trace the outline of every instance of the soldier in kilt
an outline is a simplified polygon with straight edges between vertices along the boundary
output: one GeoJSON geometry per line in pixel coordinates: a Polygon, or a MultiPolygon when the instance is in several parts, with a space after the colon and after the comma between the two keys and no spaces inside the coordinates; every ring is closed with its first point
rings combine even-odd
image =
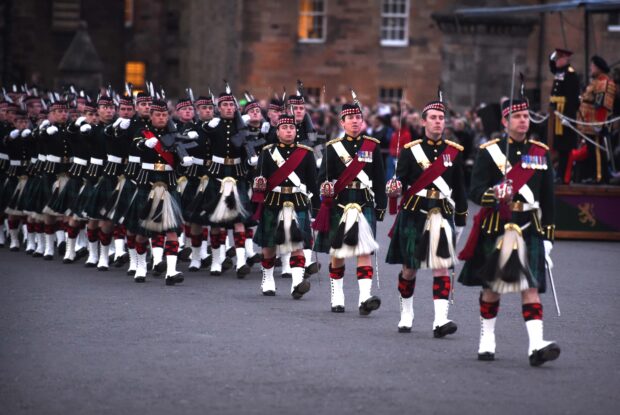
{"type": "MultiPolygon", "coordinates": [[[[177,155],[166,148],[161,140],[166,134],[175,134],[167,128],[169,116],[165,101],[153,100],[151,107],[151,122],[152,128],[144,130],[139,138],[135,139],[135,144],[141,151],[141,170],[136,178],[137,188],[135,199],[129,209],[137,210],[138,223],[127,223],[127,228],[137,235],[136,239],[137,267],[134,277],[134,282],[144,282],[146,277],[146,245],[148,238],[164,234],[166,238],[164,249],[166,260],[166,285],[172,285],[183,282],[183,274],[176,269],[178,249],[178,235],[182,230],[183,222],[179,196],[176,190],[176,179],[175,168],[177,155]]],[[[182,162],[184,167],[188,167],[192,162],[191,157],[185,156],[182,162]]],[[[132,218],[137,217],[130,212],[127,217],[132,218]]]]}
{"type": "Polygon", "coordinates": [[[24,221],[24,212],[18,209],[19,205],[28,177],[26,173],[26,169],[30,161],[31,155],[31,147],[28,141],[31,132],[26,112],[18,111],[15,121],[15,128],[4,138],[3,142],[6,153],[9,157],[9,166],[6,173],[6,178],[0,188],[0,212],[8,214],[8,220],[11,251],[18,251],[20,246],[19,233],[20,224],[24,221]]]}
{"type": "Polygon", "coordinates": [[[495,327],[501,294],[513,292],[521,293],[522,313],[529,337],[528,359],[532,366],[538,366],[559,356],[561,350],[557,344],[543,339],[543,309],[538,294],[546,291],[546,267],[552,267],[550,255],[553,243],[554,229],[554,180],[550,154],[546,145],[526,137],[530,123],[527,101],[523,100],[505,101],[502,107],[503,121],[508,136],[482,144],[473,168],[469,198],[483,207],[475,217],[472,231],[465,247],[458,257],[466,261],[459,277],[460,282],[468,286],[481,286],[480,307],[480,320],[481,324],[478,360],[494,360],[496,346],[495,337],[495,327]]]}
{"type": "MultiPolygon", "coordinates": [[[[56,205],[50,206],[53,210],[64,214],[67,218],[67,241],[63,263],[69,264],[75,262],[79,255],[78,238],[85,226],[85,221],[81,215],[81,210],[78,202],[86,185],[85,177],[90,153],[89,141],[92,126],[96,124],[97,108],[88,100],[82,107],[83,113],[74,123],[69,124],[68,128],[71,151],[73,155],[68,173],[69,179],[60,196],[56,205]]],[[[82,252],[86,249],[82,247],[82,252]]]]}
{"type": "Polygon", "coordinates": [[[235,99],[227,85],[226,91],[220,94],[218,98],[218,106],[221,118],[215,118],[206,124],[207,138],[211,147],[211,162],[208,167],[209,181],[205,196],[216,194],[215,198],[208,199],[205,197],[200,205],[201,224],[211,224],[211,246],[213,250],[213,258],[211,266],[211,275],[218,275],[222,273],[225,256],[225,245],[227,229],[233,229],[235,249],[237,259],[236,270],[237,278],[243,278],[251,271],[246,261],[245,241],[246,237],[244,222],[249,217],[251,209],[248,193],[247,172],[246,163],[247,155],[242,147],[245,141],[244,135],[246,127],[238,109],[235,99]]]}
{"type": "MultiPolygon", "coordinates": [[[[107,271],[109,267],[110,246],[112,241],[113,223],[101,213],[101,208],[105,206],[116,186],[117,179],[123,165],[122,146],[117,144],[114,135],[114,118],[116,114],[116,106],[111,96],[101,95],[97,101],[97,107],[99,118],[99,124],[93,128],[90,140],[91,155],[89,168],[87,172],[89,184],[93,184],[92,189],[85,189],[86,193],[82,213],[88,219],[87,230],[89,245],[89,256],[86,262],[86,267],[96,267],[100,271],[107,271]]],[[[119,118],[118,123],[122,122],[119,118]]]]}
{"type": "Polygon", "coordinates": [[[281,115],[278,122],[278,133],[279,143],[265,146],[258,161],[259,176],[254,179],[253,200],[260,204],[255,215],[258,219],[258,225],[255,241],[262,249],[263,254],[262,265],[262,279],[261,288],[263,295],[275,296],[276,288],[274,277],[275,258],[276,252],[282,256],[290,252],[290,265],[292,277],[291,294],[294,299],[299,299],[310,290],[310,282],[304,278],[305,272],[305,257],[302,251],[311,247],[312,237],[310,224],[313,210],[317,212],[320,205],[315,158],[311,148],[295,142],[296,129],[294,118],[288,115],[281,115]]]}
{"type": "MultiPolygon", "coordinates": [[[[177,112],[181,111],[181,121],[185,120],[182,131],[195,145],[187,150],[192,159],[192,164],[185,169],[185,176],[179,180],[178,190],[181,196],[181,202],[185,224],[185,239],[190,241],[191,249],[191,260],[188,270],[196,273],[203,265],[208,266],[207,260],[209,256],[207,252],[208,228],[200,223],[199,212],[194,212],[196,205],[195,200],[202,200],[210,178],[207,172],[206,163],[209,159],[209,145],[206,132],[200,125],[207,123],[213,118],[213,100],[209,97],[200,96],[195,103],[199,113],[199,123],[192,123],[193,117],[193,107],[190,100],[186,100],[179,102],[182,106],[177,112]]],[[[215,193],[209,197],[216,197],[215,193]]]]}
{"type": "Polygon", "coordinates": [[[448,319],[449,299],[452,283],[448,271],[456,265],[455,245],[465,226],[467,211],[467,204],[461,154],[463,147],[456,143],[443,139],[445,124],[445,107],[442,101],[431,101],[423,108],[422,116],[425,138],[405,144],[399,155],[396,177],[388,181],[386,189],[391,201],[397,197],[402,189],[406,189],[391,235],[386,262],[392,264],[403,264],[398,279],[398,288],[400,295],[400,320],[398,324],[398,332],[410,332],[414,320],[413,299],[418,269],[431,269],[433,276],[433,294],[434,314],[433,329],[434,337],[440,338],[457,331],[457,325],[448,319]]]}
{"type": "MultiPolygon", "coordinates": [[[[15,103],[9,102],[10,98],[7,100],[3,100],[0,104],[0,204],[5,192],[4,188],[7,177],[7,172],[9,168],[9,155],[6,148],[6,144],[5,140],[15,128],[15,120],[17,112],[19,108],[15,103]]],[[[5,228],[4,224],[6,216],[3,208],[0,212],[0,247],[4,247],[6,241],[5,228]]]]}
{"type": "Polygon", "coordinates": [[[42,195],[46,196],[43,209],[39,213],[43,214],[45,238],[45,251],[43,256],[44,260],[52,260],[55,252],[55,243],[62,244],[65,238],[63,221],[64,217],[63,212],[56,212],[50,207],[56,205],[61,194],[69,179],[67,173],[70,164],[71,152],[69,141],[69,134],[67,130],[68,122],[68,104],[63,101],[57,101],[50,106],[51,124],[41,135],[46,151],[45,162],[43,169],[42,195]]]}
{"type": "Polygon", "coordinates": [[[313,226],[319,232],[313,248],[319,252],[329,253],[330,257],[331,311],[337,313],[342,313],[345,309],[343,282],[346,258],[357,258],[357,277],[359,288],[359,298],[358,305],[360,315],[367,315],[380,307],[381,301],[377,296],[371,295],[372,279],[374,273],[371,256],[379,247],[374,237],[376,230],[376,220],[382,221],[387,203],[385,191],[385,174],[378,140],[362,134],[363,117],[359,104],[343,104],[339,122],[346,133],[344,137],[332,140],[326,144],[325,152],[319,173],[322,201],[321,208],[313,226]]]}

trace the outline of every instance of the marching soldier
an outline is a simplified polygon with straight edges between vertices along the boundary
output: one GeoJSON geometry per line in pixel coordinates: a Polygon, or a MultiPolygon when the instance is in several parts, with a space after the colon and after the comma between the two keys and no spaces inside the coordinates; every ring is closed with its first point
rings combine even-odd
{"type": "MultiPolygon", "coordinates": [[[[612,112],[616,91],[616,85],[609,75],[610,69],[605,60],[599,56],[592,56],[590,69],[592,80],[581,96],[581,104],[579,108],[578,120],[587,123],[602,123],[597,125],[578,124],[578,129],[584,134],[592,139],[596,144],[601,145],[605,148],[605,143],[603,135],[607,129],[603,124],[612,112]]],[[[607,155],[605,151],[589,142],[583,140],[581,149],[571,152],[574,160],[583,161],[580,165],[581,182],[601,184],[607,181],[608,177],[607,155]]],[[[570,178],[570,172],[567,172],[567,177],[570,178]]]]}
{"type": "Polygon", "coordinates": [[[278,122],[278,133],[279,143],[265,146],[258,162],[258,176],[254,179],[253,200],[260,203],[255,215],[259,220],[256,236],[256,243],[263,249],[262,270],[263,277],[261,287],[263,295],[272,296],[276,291],[274,272],[276,249],[281,255],[290,253],[290,267],[292,276],[291,293],[294,299],[299,299],[310,290],[310,282],[304,278],[305,272],[305,258],[303,250],[311,247],[311,235],[310,220],[313,210],[317,211],[320,205],[315,158],[311,148],[295,142],[296,129],[294,118],[288,115],[281,115],[278,122]]]}
{"type": "MultiPolygon", "coordinates": [[[[172,151],[167,135],[176,135],[168,127],[169,115],[165,101],[154,100],[151,105],[151,128],[143,130],[140,137],[135,140],[135,144],[141,151],[141,169],[136,178],[138,188],[134,201],[128,209],[134,210],[138,215],[128,212],[128,218],[137,218],[139,222],[128,222],[127,227],[133,234],[137,234],[136,241],[137,267],[133,280],[138,283],[145,282],[147,269],[146,262],[146,245],[149,237],[165,234],[166,238],[164,249],[166,264],[165,284],[170,286],[184,281],[183,274],[176,269],[178,249],[178,235],[182,229],[182,216],[179,197],[176,191],[176,182],[175,165],[180,162],[178,154],[172,151]]],[[[186,156],[181,160],[184,167],[191,165],[191,157],[186,156]]]]}
{"type": "Polygon", "coordinates": [[[557,344],[543,339],[543,309],[538,294],[546,291],[546,267],[552,267],[550,256],[554,235],[554,194],[553,173],[548,148],[545,144],[526,138],[530,123],[527,101],[521,100],[507,101],[502,106],[503,124],[506,129],[507,137],[490,141],[482,145],[474,166],[471,179],[470,198],[483,209],[475,217],[472,231],[464,249],[458,256],[466,262],[458,279],[466,286],[482,286],[480,301],[480,318],[481,326],[478,360],[494,360],[496,347],[495,328],[501,294],[515,292],[521,293],[522,312],[529,338],[528,359],[532,366],[538,366],[559,356],[560,348],[557,344]]]}
{"type": "Polygon", "coordinates": [[[376,230],[376,220],[383,221],[387,200],[385,192],[385,174],[378,140],[362,134],[363,116],[358,103],[343,105],[340,115],[340,123],[345,132],[345,136],[328,142],[319,173],[320,189],[322,203],[313,228],[319,231],[314,250],[330,254],[331,311],[337,313],[342,313],[345,309],[343,282],[346,258],[357,257],[357,278],[359,286],[359,299],[358,303],[360,315],[367,315],[380,307],[381,301],[378,297],[371,294],[373,271],[371,256],[379,247],[374,237],[376,230]]]}
{"type": "MultiPolygon", "coordinates": [[[[549,60],[550,70],[554,77],[554,80],[549,101],[553,109],[572,119],[575,119],[579,105],[580,82],[579,77],[570,63],[570,58],[574,52],[564,49],[556,49],[551,55],[549,60]]],[[[561,118],[556,116],[553,128],[554,136],[553,144],[555,149],[558,153],[558,176],[561,177],[565,174],[569,156],[571,151],[576,148],[577,142],[575,133],[572,129],[564,127],[561,118]]]]}
{"type": "Polygon", "coordinates": [[[431,269],[433,276],[433,299],[435,315],[433,326],[434,337],[439,338],[455,333],[458,325],[448,319],[449,297],[452,288],[448,270],[456,265],[455,245],[465,227],[467,212],[467,202],[463,175],[462,146],[442,137],[445,126],[445,107],[442,101],[431,101],[423,108],[422,117],[426,137],[406,144],[400,153],[396,174],[397,179],[388,181],[386,188],[389,196],[396,197],[404,185],[406,190],[393,230],[387,256],[386,263],[403,265],[398,281],[401,314],[398,328],[398,332],[410,332],[414,318],[413,301],[418,269],[431,269]]]}

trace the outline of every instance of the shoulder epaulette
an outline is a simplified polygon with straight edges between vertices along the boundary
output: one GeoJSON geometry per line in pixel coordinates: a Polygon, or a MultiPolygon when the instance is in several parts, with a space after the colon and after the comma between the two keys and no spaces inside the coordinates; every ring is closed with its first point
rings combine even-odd
{"type": "Polygon", "coordinates": [[[499,142],[501,140],[498,138],[496,138],[480,145],[480,148],[483,149],[488,147],[499,142]]]}
{"type": "Polygon", "coordinates": [[[309,151],[313,151],[314,150],[310,147],[302,144],[297,143],[297,147],[305,149],[309,151]]]}
{"type": "Polygon", "coordinates": [[[465,148],[461,145],[457,143],[450,140],[445,140],[446,144],[447,144],[453,147],[458,149],[459,151],[463,151],[464,149],[465,148]]]}
{"type": "Polygon", "coordinates": [[[263,146],[262,149],[265,150],[269,149],[275,146],[273,145],[275,144],[270,144],[263,146]]]}
{"type": "Polygon", "coordinates": [[[545,149],[545,150],[549,150],[549,147],[545,144],[536,140],[530,139],[529,142],[535,145],[537,145],[545,149]]]}
{"type": "Polygon", "coordinates": [[[423,142],[423,140],[422,139],[418,139],[410,142],[404,145],[404,148],[408,149],[423,142]]]}
{"type": "Polygon", "coordinates": [[[376,138],[364,135],[364,138],[372,141],[378,144],[380,144],[380,141],[377,139],[376,138]]]}
{"type": "Polygon", "coordinates": [[[326,146],[328,146],[336,143],[342,141],[344,137],[338,137],[340,138],[336,138],[331,140],[326,143],[326,146]]]}

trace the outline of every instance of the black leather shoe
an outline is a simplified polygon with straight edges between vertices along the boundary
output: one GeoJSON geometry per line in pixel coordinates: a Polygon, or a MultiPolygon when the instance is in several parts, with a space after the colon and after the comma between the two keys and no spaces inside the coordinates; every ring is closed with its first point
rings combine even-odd
{"type": "Polygon", "coordinates": [[[283,273],[282,275],[281,273],[281,278],[286,279],[290,279],[292,278],[292,274],[290,273],[283,273]]]}
{"type": "Polygon", "coordinates": [[[237,276],[239,279],[245,278],[245,276],[251,272],[251,271],[250,267],[246,264],[240,268],[236,270],[237,276]]]}
{"type": "Polygon", "coordinates": [[[478,360],[483,361],[494,361],[494,353],[489,352],[485,352],[483,353],[479,353],[478,356],[478,360]]]}
{"type": "Polygon", "coordinates": [[[54,258],[54,256],[52,255],[44,255],[43,258],[44,260],[49,261],[53,260],[54,258]]]}
{"type": "Polygon", "coordinates": [[[540,366],[546,362],[555,360],[560,356],[561,350],[559,346],[556,343],[552,343],[541,349],[533,351],[529,358],[530,365],[536,367],[540,366]]]}
{"type": "Polygon", "coordinates": [[[262,294],[265,296],[274,296],[276,295],[275,291],[269,290],[267,291],[262,291],[262,294]]]}
{"type": "Polygon", "coordinates": [[[455,333],[457,330],[457,325],[453,322],[451,321],[443,325],[435,327],[433,331],[433,334],[435,338],[442,338],[446,336],[447,335],[455,333]]]}
{"type": "Polygon", "coordinates": [[[344,313],[345,311],[345,307],[343,306],[332,306],[331,309],[332,312],[335,313],[344,313]]]}
{"type": "Polygon", "coordinates": [[[375,296],[371,296],[371,297],[364,301],[359,307],[359,314],[363,316],[368,316],[371,312],[380,308],[381,302],[380,298],[379,298],[375,296]]]}
{"type": "Polygon", "coordinates": [[[228,270],[233,267],[233,262],[231,258],[226,258],[222,263],[222,271],[224,271],[228,270]]]}
{"type": "Polygon", "coordinates": [[[311,285],[309,281],[304,280],[296,286],[291,294],[294,299],[298,300],[302,298],[304,294],[310,291],[311,285]]]}
{"type": "Polygon", "coordinates": [[[212,262],[212,257],[210,254],[208,257],[201,260],[201,267],[204,268],[208,268],[211,266],[212,262]]]}
{"type": "Polygon", "coordinates": [[[124,253],[124,254],[114,260],[113,265],[114,267],[118,268],[122,266],[127,263],[129,258],[129,254],[128,253],[124,253]]]}
{"type": "Polygon", "coordinates": [[[166,269],[166,265],[165,261],[162,260],[162,261],[155,265],[152,270],[152,274],[155,276],[160,276],[166,269]]]}
{"type": "Polygon", "coordinates": [[[236,254],[236,248],[233,246],[231,246],[226,252],[226,256],[229,258],[231,258],[235,256],[236,254]]]}
{"type": "Polygon", "coordinates": [[[184,247],[183,249],[178,252],[178,260],[183,261],[188,261],[190,257],[192,251],[190,247],[184,247]]]}
{"type": "Polygon", "coordinates": [[[134,282],[139,283],[144,283],[146,280],[146,278],[142,276],[140,277],[136,277],[134,278],[134,282]]]}

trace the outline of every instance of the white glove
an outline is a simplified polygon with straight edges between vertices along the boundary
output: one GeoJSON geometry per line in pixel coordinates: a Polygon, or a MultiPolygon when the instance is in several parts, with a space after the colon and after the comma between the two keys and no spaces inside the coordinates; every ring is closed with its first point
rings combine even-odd
{"type": "Polygon", "coordinates": [[[191,139],[195,139],[198,138],[199,134],[195,131],[190,131],[187,133],[187,137],[191,139]]]}
{"type": "Polygon", "coordinates": [[[258,161],[258,156],[253,156],[247,161],[250,166],[256,166],[258,161]]]}
{"type": "Polygon", "coordinates": [[[20,132],[19,131],[18,129],[15,129],[11,131],[9,135],[11,139],[14,139],[18,137],[20,132]]]}
{"type": "Polygon", "coordinates": [[[47,120],[43,120],[39,126],[39,127],[41,130],[45,128],[50,125],[50,121],[46,119],[47,120]]]}
{"type": "Polygon", "coordinates": [[[250,120],[250,116],[248,114],[244,114],[243,116],[242,114],[242,118],[245,124],[247,125],[250,120]]]}
{"type": "Polygon", "coordinates": [[[184,156],[183,158],[182,165],[183,167],[187,167],[191,166],[193,162],[193,158],[190,156],[184,156]]]}
{"type": "Polygon", "coordinates": [[[463,226],[456,226],[455,228],[456,240],[457,245],[461,237],[465,227],[463,226]]]}
{"type": "Polygon", "coordinates": [[[322,162],[323,158],[321,157],[316,159],[316,163],[317,169],[320,169],[322,162]]]}
{"type": "Polygon", "coordinates": [[[268,122],[263,122],[262,126],[261,127],[261,133],[266,134],[269,132],[270,128],[270,123],[268,122]]]}
{"type": "Polygon", "coordinates": [[[25,138],[31,135],[32,131],[29,129],[27,128],[22,131],[21,136],[23,138],[25,138]]]}
{"type": "Polygon", "coordinates": [[[53,135],[57,133],[58,132],[58,128],[57,127],[52,125],[46,129],[47,134],[49,135],[53,135]]]}
{"type": "Polygon", "coordinates": [[[144,141],[144,143],[145,145],[150,148],[154,148],[158,142],[158,140],[156,137],[152,137],[144,141]]]}
{"type": "Polygon", "coordinates": [[[551,269],[552,269],[554,265],[552,260],[550,256],[553,246],[552,242],[548,240],[543,241],[545,253],[545,259],[550,270],[551,269]]]}
{"type": "Polygon", "coordinates": [[[124,130],[128,129],[131,123],[131,121],[130,119],[122,118],[120,124],[120,129],[124,130]]]}
{"type": "Polygon", "coordinates": [[[82,116],[81,116],[75,121],[75,125],[78,127],[79,127],[86,121],[86,117],[82,116]]]}
{"type": "Polygon", "coordinates": [[[210,122],[209,120],[208,126],[211,128],[216,128],[220,121],[220,118],[213,118],[210,122]]]}
{"type": "Polygon", "coordinates": [[[89,124],[85,124],[80,127],[80,132],[84,133],[88,133],[90,130],[91,132],[92,126],[89,124]]]}
{"type": "Polygon", "coordinates": [[[113,128],[117,128],[120,123],[121,123],[123,119],[119,117],[120,118],[117,118],[113,124],[113,128]]]}

